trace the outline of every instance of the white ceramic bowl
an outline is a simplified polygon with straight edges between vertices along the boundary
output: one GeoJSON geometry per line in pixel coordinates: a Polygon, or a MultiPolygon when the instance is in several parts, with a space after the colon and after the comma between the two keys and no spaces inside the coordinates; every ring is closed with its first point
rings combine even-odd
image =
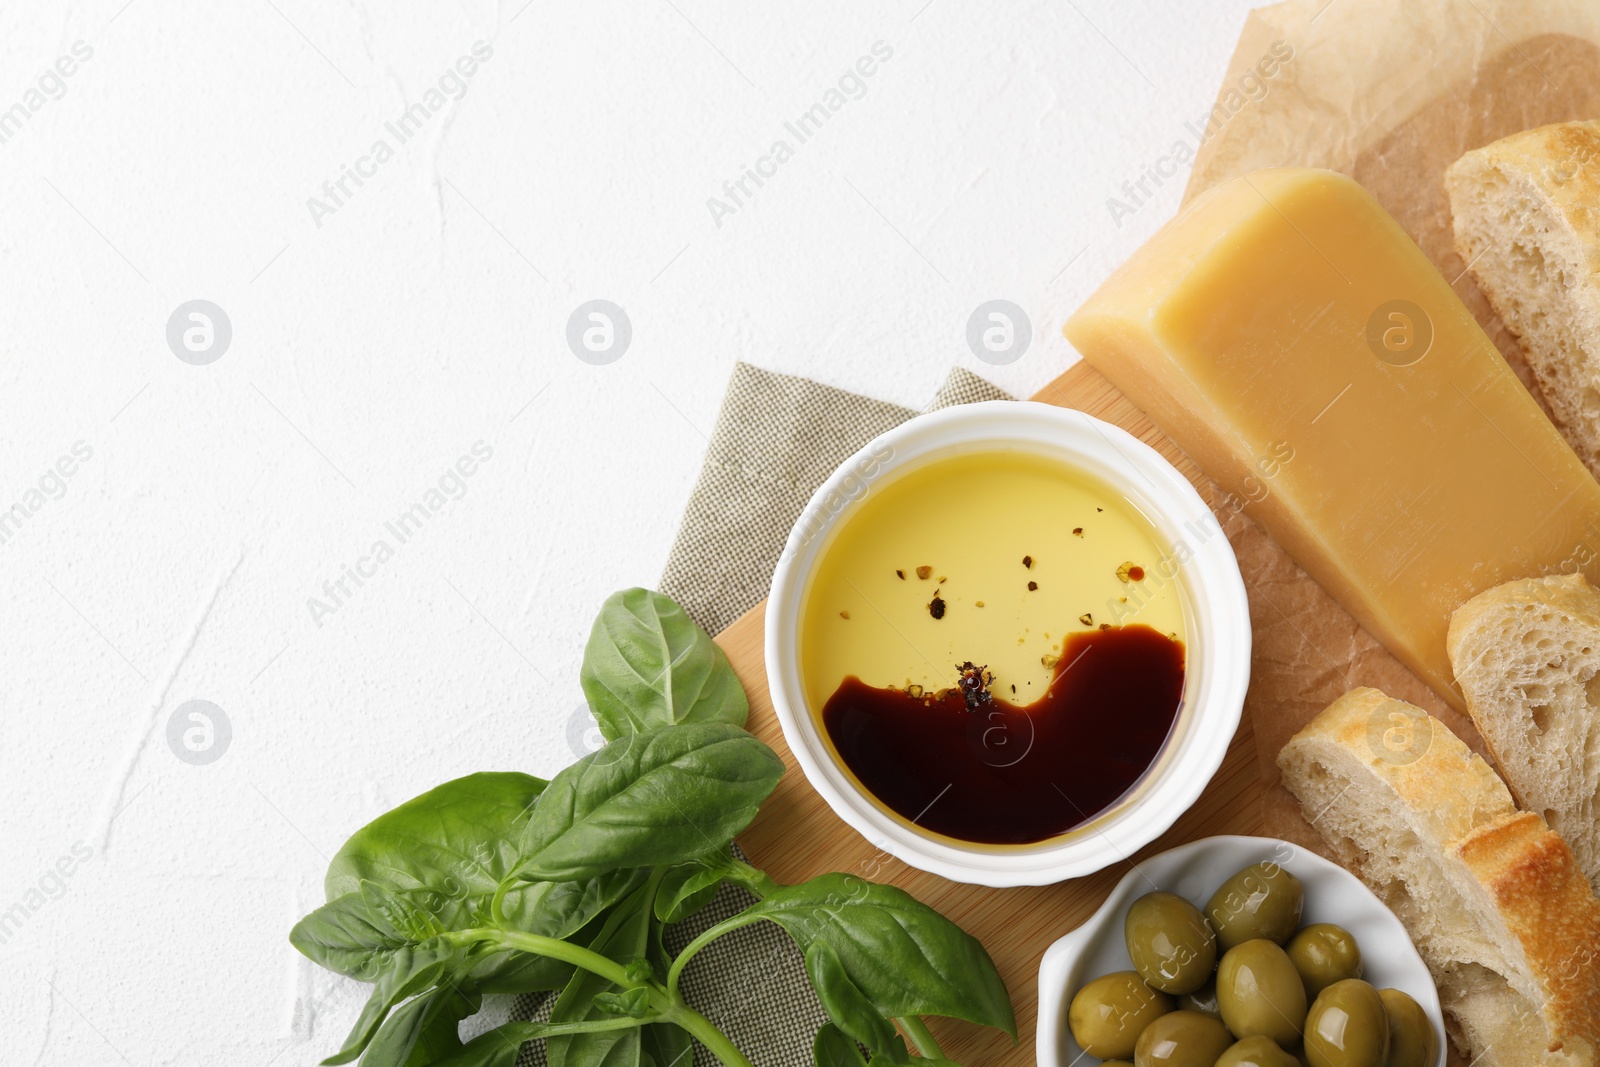
{"type": "Polygon", "coordinates": [[[1070,997],[1087,982],[1104,974],[1132,969],[1122,929],[1128,906],[1142,895],[1159,890],[1179,894],[1202,908],[1219,886],[1237,871],[1256,863],[1273,861],[1300,880],[1306,893],[1302,924],[1329,922],[1345,928],[1356,938],[1363,956],[1364,978],[1378,988],[1396,988],[1416,999],[1434,1026],[1440,1050],[1434,1067],[1444,1067],[1448,1052],[1439,999],[1430,975],[1398,919],[1353,875],[1317,855],[1283,840],[1237,836],[1218,836],[1186,844],[1143,861],[1124,877],[1094,916],[1049,947],[1040,966],[1036,1061],[1039,1067],[1087,1067],[1099,1061],[1086,1057],[1072,1039],[1066,1018],[1070,997]]]}
{"type": "Polygon", "coordinates": [[[1196,800],[1219,767],[1239,723],[1249,676],[1251,633],[1245,589],[1232,550],[1215,517],[1186,478],[1154,450],[1122,430],[1078,411],[1038,403],[1001,401],[955,407],[918,417],[880,436],[839,468],[818,490],[794,528],[775,572],[766,613],[766,666],[771,695],[788,744],[808,779],[838,815],[876,846],[918,868],[955,880],[992,886],[1041,885],[1091,873],[1126,858],[1164,832],[1196,800]],[[1056,458],[1121,491],[1149,520],[1164,551],[1175,561],[1185,616],[1187,653],[1184,697],[1173,730],[1151,768],[1116,804],[1066,835],[1030,846],[967,845],[908,826],[869,798],[838,760],[806,706],[797,643],[807,580],[834,527],[874,485],[933,456],[1004,449],[1032,451],[1056,458]]]}

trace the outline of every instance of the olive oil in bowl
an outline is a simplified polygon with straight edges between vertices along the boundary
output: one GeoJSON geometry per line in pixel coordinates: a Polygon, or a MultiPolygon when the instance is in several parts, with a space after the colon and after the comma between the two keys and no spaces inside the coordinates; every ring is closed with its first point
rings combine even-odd
{"type": "Polygon", "coordinates": [[[822,548],[804,593],[798,653],[808,709],[836,759],[881,808],[923,833],[983,845],[1030,845],[1065,834],[1115,805],[1142,777],[1161,753],[1182,705],[1186,667],[1185,614],[1175,566],[1148,521],[1125,495],[1050,456],[1021,450],[994,450],[933,457],[875,485],[840,518],[822,548]]]}

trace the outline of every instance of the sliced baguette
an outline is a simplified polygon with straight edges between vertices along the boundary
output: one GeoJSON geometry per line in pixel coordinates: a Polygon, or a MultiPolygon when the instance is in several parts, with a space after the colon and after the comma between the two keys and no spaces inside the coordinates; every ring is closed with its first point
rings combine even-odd
{"type": "Polygon", "coordinates": [[[1277,757],[1284,783],[1343,863],[1365,881],[1402,921],[1436,979],[1453,1038],[1477,1067],[1594,1067],[1600,1054],[1600,907],[1568,847],[1537,815],[1517,811],[1509,791],[1489,767],[1438,720],[1375,689],[1356,689],[1333,703],[1287,744],[1277,757]]]}
{"type": "Polygon", "coordinates": [[[1561,432],[1594,475],[1600,479],[1600,122],[1586,121],[1550,125],[1518,133],[1461,156],[1446,172],[1445,181],[1453,215],[1455,247],[1502,321],[1517,338],[1561,432]]]}
{"type": "Polygon", "coordinates": [[[1446,641],[1450,661],[1470,713],[1513,793],[1524,808],[1537,812],[1568,842],[1591,885],[1600,891],[1600,593],[1581,574],[1510,581],[1474,597],[1453,614],[1446,641]]]}

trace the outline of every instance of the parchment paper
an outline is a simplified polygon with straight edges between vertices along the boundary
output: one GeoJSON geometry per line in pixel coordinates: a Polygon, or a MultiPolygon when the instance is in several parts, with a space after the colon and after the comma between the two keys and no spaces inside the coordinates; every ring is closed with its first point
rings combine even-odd
{"type": "MultiPolygon", "coordinates": [[[[1553,122],[1600,117],[1600,4],[1593,0],[1292,0],[1253,12],[1243,30],[1185,192],[1186,201],[1212,185],[1263,166],[1323,166],[1349,174],[1371,191],[1439,268],[1540,402],[1520,352],[1454,251],[1443,173],[1462,153],[1521,130],[1553,122]],[[1289,60],[1261,65],[1264,56],[1281,55],[1292,48],[1289,60]]],[[[1256,644],[1248,709],[1254,723],[1264,786],[1264,831],[1326,851],[1280,782],[1275,757],[1288,738],[1348,688],[1368,684],[1429,710],[1481,753],[1484,745],[1474,728],[1388,653],[1248,519],[1248,509],[1225,524],[1249,582],[1256,644]]]]}
{"type": "MultiPolygon", "coordinates": [[[[1518,131],[1554,122],[1600,117],[1600,1],[1576,0],[1292,0],[1254,12],[1246,23],[1197,153],[1185,201],[1218,182],[1268,166],[1321,166],[1348,173],[1374,194],[1441,271],[1540,403],[1545,404],[1517,347],[1454,251],[1443,173],[1461,154],[1518,131]],[[1262,64],[1263,56],[1282,55],[1285,45],[1294,52],[1287,62],[1262,64]]],[[[1247,709],[1254,726],[1263,783],[1263,832],[1328,852],[1281,783],[1275,759],[1283,744],[1331,701],[1350,688],[1369,684],[1430,711],[1487,758],[1482,739],[1467,718],[1454,711],[1371,637],[1247,517],[1247,511],[1224,522],[1249,584],[1255,644],[1247,709]]],[[[1451,1067],[1466,1063],[1452,1047],[1451,1067]]]]}

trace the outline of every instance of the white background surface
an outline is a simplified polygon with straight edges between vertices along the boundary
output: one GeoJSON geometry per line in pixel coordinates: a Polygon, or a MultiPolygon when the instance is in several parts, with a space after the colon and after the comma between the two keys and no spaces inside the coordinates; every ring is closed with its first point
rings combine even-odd
{"type": "Polygon", "coordinates": [[[94,53],[0,148],[0,505],[45,501],[0,548],[1,748],[0,1059],[9,1064],[310,1064],[337,1048],[362,999],[355,985],[317,973],[286,942],[291,922],[319,901],[324,861],[360,823],[437,782],[481,768],[551,774],[573,758],[577,666],[593,612],[609,591],[657,579],[737,358],[920,407],[956,362],[1026,395],[1075,359],[1058,330],[1067,313],[1176,207],[1184,173],[1118,227],[1105,204],[1209,110],[1248,5],[956,0],[749,4],[688,0],[332,4],[301,1],[14,3],[0,22],[0,109],[13,107],[81,39],[94,53]],[[719,227],[707,206],[880,40],[894,52],[816,135],[719,227]],[[478,442],[494,451],[451,500],[319,626],[308,606],[478,442]],[[1008,367],[975,360],[963,338],[972,308],[995,297],[1016,301],[1033,320],[1033,346],[1008,367]],[[563,340],[572,309],[597,296],[627,309],[633,344],[608,367],[580,362],[563,340]],[[173,309],[196,297],[217,302],[232,320],[232,346],[207,367],[180,362],[164,340],[173,309]],[[167,720],[189,699],[213,700],[232,722],[232,742],[214,763],[186,764],[167,744],[167,720]],[[494,56],[403,146],[384,130],[481,39],[494,56]],[[318,226],[306,203],[383,136],[396,154],[318,226]],[[92,454],[60,488],[47,472],[80,441],[92,454]]]}

